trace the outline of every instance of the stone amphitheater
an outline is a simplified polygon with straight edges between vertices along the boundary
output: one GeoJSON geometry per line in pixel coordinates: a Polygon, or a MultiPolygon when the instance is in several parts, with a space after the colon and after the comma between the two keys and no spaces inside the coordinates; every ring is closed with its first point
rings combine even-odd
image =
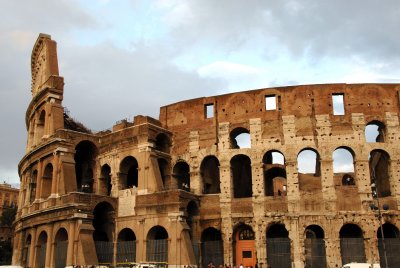
{"type": "Polygon", "coordinates": [[[49,35],[40,34],[33,48],[31,59],[32,81],[32,99],[26,111],[26,125],[28,133],[26,152],[18,166],[21,183],[14,239],[13,264],[25,267],[57,267],[95,265],[119,266],[146,265],[175,268],[189,266],[208,267],[209,263],[260,268],[275,267],[338,267],[351,262],[381,263],[381,267],[400,267],[399,213],[400,197],[400,169],[399,84],[334,84],[306,85],[259,89],[223,95],[186,100],[161,107],[158,119],[140,115],[118,122],[110,130],[94,133],[68,115],[63,106],[64,79],[59,74],[56,43],[49,35]]]}

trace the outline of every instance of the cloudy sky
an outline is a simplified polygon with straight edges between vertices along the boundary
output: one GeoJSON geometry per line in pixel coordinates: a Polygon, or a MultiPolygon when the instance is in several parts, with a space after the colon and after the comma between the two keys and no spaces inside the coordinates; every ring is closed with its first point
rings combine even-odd
{"type": "Polygon", "coordinates": [[[70,110],[72,116],[94,130],[108,129],[118,120],[140,114],[158,117],[159,106],[186,99],[264,87],[315,83],[400,82],[400,1],[352,0],[343,1],[315,0],[242,0],[230,1],[206,0],[180,1],[176,0],[154,1],[127,0],[111,1],[104,0],[66,1],[39,0],[35,1],[0,0],[0,117],[1,123],[0,156],[0,179],[13,183],[18,182],[17,165],[23,155],[26,142],[25,112],[30,99],[30,55],[35,41],[39,33],[48,33],[57,41],[60,73],[65,79],[64,106],[70,110]]]}

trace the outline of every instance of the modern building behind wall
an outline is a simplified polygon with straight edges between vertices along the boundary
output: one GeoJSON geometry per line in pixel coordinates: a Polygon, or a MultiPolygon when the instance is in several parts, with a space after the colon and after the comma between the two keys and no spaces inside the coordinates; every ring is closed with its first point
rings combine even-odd
{"type": "MultiPolygon", "coordinates": [[[[14,208],[18,205],[17,204],[19,189],[12,187],[13,186],[5,182],[4,183],[0,183],[0,216],[1,218],[5,210],[14,208]]],[[[0,241],[11,240],[13,235],[12,230],[12,226],[6,222],[5,223],[6,219],[4,219],[0,218],[0,241]]]]}
{"type": "Polygon", "coordinates": [[[399,84],[342,84],[308,85],[261,89],[189,100],[161,107],[159,119],[139,115],[117,123],[111,130],[94,133],[70,117],[62,105],[64,80],[59,74],[55,42],[48,35],[40,34],[34,46],[31,59],[32,77],[32,99],[26,112],[28,139],[26,153],[19,165],[21,184],[12,264],[28,267],[62,267],[74,265],[117,264],[132,262],[162,262],[176,268],[194,264],[205,268],[208,263],[268,267],[338,267],[347,262],[384,262],[382,232],[385,239],[385,251],[390,267],[399,267],[399,241],[400,169],[399,84]]]}

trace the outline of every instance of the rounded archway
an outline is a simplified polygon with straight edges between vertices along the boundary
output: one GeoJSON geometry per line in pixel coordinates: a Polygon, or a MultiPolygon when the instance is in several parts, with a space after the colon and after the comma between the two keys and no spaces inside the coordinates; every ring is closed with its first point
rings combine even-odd
{"type": "Polygon", "coordinates": [[[347,263],[354,262],[358,262],[362,263],[366,261],[365,249],[364,244],[363,233],[360,227],[355,224],[346,224],[341,228],[340,233],[340,242],[342,262],[343,265],[347,263]]]}
{"type": "Polygon", "coordinates": [[[215,264],[224,263],[223,254],[223,244],[221,232],[213,227],[209,227],[204,230],[201,235],[201,253],[202,267],[207,268],[209,263],[212,261],[215,264]]]}
{"type": "Polygon", "coordinates": [[[327,267],[325,246],[324,233],[323,229],[317,225],[309,225],[305,230],[305,257],[306,261],[305,266],[307,268],[314,268],[318,267],[323,268],[327,267]]]}
{"type": "Polygon", "coordinates": [[[97,204],[93,212],[93,225],[94,229],[93,237],[95,244],[97,256],[99,263],[112,263],[113,257],[113,234],[115,226],[115,213],[114,209],[111,204],[106,202],[102,202],[97,204]]]}
{"type": "Polygon", "coordinates": [[[168,262],[168,233],[164,227],[160,226],[153,226],[149,231],[147,235],[146,252],[146,257],[147,261],[156,262],[168,262]]]}
{"type": "Polygon", "coordinates": [[[46,232],[44,231],[42,231],[39,236],[36,245],[36,267],[45,267],[46,254],[47,248],[47,243],[48,237],[46,232]]]}
{"type": "Polygon", "coordinates": [[[66,267],[67,252],[68,246],[68,235],[67,231],[63,228],[62,228],[57,231],[54,241],[54,266],[57,268],[62,268],[66,267]]]}
{"type": "Polygon", "coordinates": [[[218,160],[215,156],[208,156],[203,159],[203,160],[200,167],[200,172],[203,184],[203,193],[206,194],[215,194],[220,193],[220,181],[219,166],[220,164],[218,160]]]}
{"type": "Polygon", "coordinates": [[[179,189],[181,189],[186,191],[190,191],[190,168],[188,164],[184,161],[178,161],[173,168],[173,177],[175,178],[178,190],[179,189]]]}
{"type": "Polygon", "coordinates": [[[268,264],[272,267],[290,268],[292,263],[291,260],[291,243],[289,238],[289,234],[284,224],[273,224],[268,228],[267,233],[267,256],[268,264]]]}
{"type": "Polygon", "coordinates": [[[257,262],[256,258],[255,239],[255,234],[251,226],[245,224],[241,224],[235,228],[233,239],[233,249],[235,265],[239,267],[241,264],[245,267],[251,267],[249,266],[255,267],[256,262],[257,262]]]}
{"type": "Polygon", "coordinates": [[[138,187],[138,168],[139,168],[137,160],[133,157],[131,156],[127,156],[121,161],[120,165],[119,178],[119,182],[121,185],[121,189],[125,189],[129,188],[138,187]]]}
{"type": "Polygon", "coordinates": [[[386,251],[386,256],[388,267],[400,267],[400,260],[399,256],[400,248],[400,240],[399,229],[394,225],[390,223],[386,223],[382,225],[382,230],[380,226],[377,231],[378,245],[379,254],[380,258],[380,263],[381,267],[386,267],[385,258],[385,253],[386,251]]]}
{"type": "Polygon", "coordinates": [[[75,155],[75,166],[76,176],[77,190],[81,192],[90,193],[93,191],[94,172],[96,169],[96,159],[98,151],[96,145],[89,141],[85,140],[78,143],[75,149],[76,150],[75,155]]]}
{"type": "Polygon", "coordinates": [[[378,197],[385,197],[391,195],[390,174],[390,157],[388,153],[383,150],[378,149],[371,151],[369,158],[369,165],[371,177],[371,182],[375,183],[375,192],[378,197]]]}
{"type": "Polygon", "coordinates": [[[249,157],[245,155],[236,155],[231,159],[230,163],[233,183],[233,194],[234,198],[243,198],[252,196],[252,176],[251,161],[249,157]]]}
{"type": "Polygon", "coordinates": [[[105,164],[101,167],[101,171],[99,185],[99,194],[106,195],[110,196],[111,194],[112,187],[111,180],[111,169],[109,165],[108,164],[105,164]]]}
{"type": "Polygon", "coordinates": [[[125,228],[120,231],[118,235],[117,250],[117,263],[122,263],[135,262],[136,260],[136,236],[134,232],[129,228],[125,228]]]}

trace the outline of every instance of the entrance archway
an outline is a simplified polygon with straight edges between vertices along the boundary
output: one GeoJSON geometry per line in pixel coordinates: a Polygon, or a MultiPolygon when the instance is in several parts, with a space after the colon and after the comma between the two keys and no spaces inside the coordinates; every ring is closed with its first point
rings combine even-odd
{"type": "Polygon", "coordinates": [[[326,263],[326,256],[324,236],[324,231],[320,226],[316,225],[311,225],[306,228],[305,233],[305,257],[306,261],[305,268],[325,268],[327,264],[326,263]]]}
{"type": "Polygon", "coordinates": [[[146,249],[146,257],[147,261],[156,262],[168,262],[168,234],[165,228],[161,226],[153,226],[149,231],[147,236],[146,249]]]}
{"type": "Polygon", "coordinates": [[[94,214],[93,225],[94,229],[93,237],[95,244],[96,252],[99,264],[112,264],[113,260],[113,237],[115,214],[114,209],[109,203],[105,202],[100,202],[94,209],[93,216],[94,214]]]}
{"type": "Polygon", "coordinates": [[[66,267],[67,252],[68,244],[68,236],[67,232],[64,228],[60,228],[62,229],[59,229],[55,237],[54,244],[54,258],[55,268],[62,268],[66,267]]]}
{"type": "Polygon", "coordinates": [[[234,236],[234,248],[233,250],[235,254],[234,259],[237,267],[241,265],[241,264],[246,267],[255,267],[256,261],[255,236],[255,234],[251,227],[247,225],[240,225],[236,230],[234,236]]]}
{"type": "Polygon", "coordinates": [[[217,266],[224,263],[223,254],[223,243],[222,239],[221,232],[215,228],[209,227],[202,232],[201,239],[201,245],[202,267],[207,268],[208,264],[212,261],[216,267],[217,266]]]}
{"type": "Polygon", "coordinates": [[[44,231],[42,231],[39,236],[36,246],[36,267],[40,268],[44,268],[45,266],[46,255],[47,241],[47,233],[44,231]]]}
{"type": "Polygon", "coordinates": [[[136,238],[135,234],[132,230],[128,228],[123,228],[118,235],[117,252],[117,264],[120,263],[135,262],[136,260],[136,238]]]}
{"type": "MultiPolygon", "coordinates": [[[[400,267],[400,246],[399,231],[397,227],[389,223],[382,224],[384,238],[386,254],[388,265],[388,267],[400,267]]],[[[377,233],[380,262],[381,267],[386,267],[384,254],[383,243],[381,228],[378,228],[377,233]]]]}
{"type": "Polygon", "coordinates": [[[365,263],[366,259],[364,243],[363,234],[361,228],[354,224],[346,224],[341,228],[340,233],[340,243],[341,249],[342,265],[353,262],[365,263]]]}
{"type": "Polygon", "coordinates": [[[291,244],[290,240],[288,236],[288,232],[283,224],[274,224],[268,228],[267,233],[267,260],[268,264],[272,267],[291,268],[291,244]]]}

